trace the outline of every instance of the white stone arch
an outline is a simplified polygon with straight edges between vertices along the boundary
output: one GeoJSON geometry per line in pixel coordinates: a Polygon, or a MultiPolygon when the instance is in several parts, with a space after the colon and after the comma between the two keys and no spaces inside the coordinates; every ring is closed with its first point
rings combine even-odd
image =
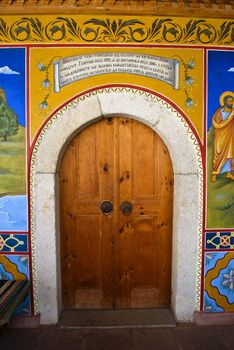
{"type": "Polygon", "coordinates": [[[200,285],[200,263],[202,212],[202,167],[200,147],[192,131],[181,114],[168,103],[154,94],[137,89],[120,87],[112,88],[98,89],[83,95],[63,107],[45,124],[36,141],[32,155],[30,176],[31,180],[31,217],[32,239],[33,279],[35,311],[40,314],[41,324],[53,324],[57,323],[61,308],[60,244],[58,198],[58,171],[62,154],[73,137],[88,125],[99,119],[109,116],[125,115],[138,120],[148,125],[159,134],[169,149],[174,171],[174,202],[173,225],[172,274],[172,292],[171,301],[172,309],[178,321],[192,321],[194,311],[199,309],[200,285]]]}

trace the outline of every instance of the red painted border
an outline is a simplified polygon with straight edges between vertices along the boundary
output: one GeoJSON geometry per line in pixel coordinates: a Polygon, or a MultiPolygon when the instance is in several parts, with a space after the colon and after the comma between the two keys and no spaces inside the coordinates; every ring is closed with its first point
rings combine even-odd
{"type": "Polygon", "coordinates": [[[234,227],[232,228],[227,228],[225,229],[221,228],[223,229],[219,228],[215,228],[211,229],[213,228],[205,229],[206,232],[234,232],[234,227]]]}
{"type": "Polygon", "coordinates": [[[27,58],[27,72],[26,77],[27,75],[26,82],[26,102],[27,100],[26,109],[27,131],[27,182],[28,204],[28,227],[29,233],[28,231],[29,251],[29,261],[30,277],[31,282],[32,280],[30,291],[31,316],[32,315],[34,315],[33,288],[33,283],[32,262],[32,250],[31,229],[31,220],[30,199],[30,162],[31,158],[30,151],[30,48],[28,47],[26,48],[27,58]]]}
{"type": "Polygon", "coordinates": [[[229,252],[233,252],[234,250],[234,248],[227,248],[211,249],[205,248],[204,250],[204,254],[207,253],[222,252],[227,252],[227,253],[229,252]]]}
{"type": "Polygon", "coordinates": [[[7,230],[9,231],[0,231],[0,235],[4,235],[5,234],[10,235],[11,234],[16,235],[20,235],[23,234],[21,235],[26,234],[27,236],[28,232],[29,231],[20,231],[22,232],[15,231],[11,231],[7,230]]]}
{"type": "Polygon", "coordinates": [[[203,108],[203,113],[204,117],[203,124],[203,136],[204,146],[203,153],[204,151],[203,160],[204,160],[203,167],[203,209],[202,214],[203,212],[202,235],[202,248],[201,246],[202,252],[201,262],[200,291],[200,311],[204,310],[203,309],[204,295],[204,283],[205,285],[204,277],[205,279],[204,272],[204,247],[205,237],[206,215],[206,139],[207,131],[206,133],[207,123],[207,105],[206,101],[207,97],[207,52],[205,49],[203,53],[204,54],[203,59],[203,65],[204,69],[203,74],[204,79],[203,88],[204,97],[203,102],[204,103],[203,108]]]}
{"type": "MultiPolygon", "coordinates": [[[[3,251],[5,252],[1,251],[0,250],[0,255],[16,255],[14,256],[19,255],[28,256],[29,258],[29,265],[30,263],[30,256],[29,251],[27,252],[24,251],[20,252],[22,251],[9,252],[3,251]]],[[[29,267],[29,276],[30,274],[30,265],[29,267]]]]}
{"type": "Polygon", "coordinates": [[[2,47],[13,48],[11,47],[40,48],[52,48],[57,47],[57,48],[61,47],[70,48],[83,48],[96,47],[105,48],[107,47],[112,49],[115,48],[153,48],[182,49],[180,48],[191,49],[214,50],[219,50],[230,51],[234,50],[234,47],[219,46],[211,45],[191,45],[177,44],[179,45],[173,44],[158,44],[154,43],[150,44],[139,43],[135,44],[125,43],[115,44],[111,42],[103,44],[104,43],[95,43],[91,44],[83,43],[74,43],[70,42],[64,43],[60,43],[56,42],[52,43],[44,43],[36,42],[34,43],[30,43],[8,44],[3,44],[2,46],[0,42],[0,48],[2,47]]]}

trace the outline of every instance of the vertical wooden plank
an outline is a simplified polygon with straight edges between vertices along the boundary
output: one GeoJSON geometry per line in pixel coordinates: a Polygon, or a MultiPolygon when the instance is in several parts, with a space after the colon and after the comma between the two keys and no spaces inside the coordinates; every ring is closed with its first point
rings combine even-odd
{"type": "Polygon", "coordinates": [[[171,262],[172,252],[172,229],[173,207],[173,169],[168,150],[166,146],[160,138],[159,143],[159,162],[160,166],[159,177],[160,181],[159,185],[160,191],[160,204],[159,208],[160,218],[159,232],[160,250],[158,251],[159,259],[161,263],[160,275],[159,276],[161,282],[160,285],[160,305],[165,306],[170,305],[171,291],[171,268],[172,260],[171,262]],[[167,254],[164,253],[166,250],[167,254]]]}
{"type": "Polygon", "coordinates": [[[73,232],[75,231],[75,223],[70,211],[68,199],[71,193],[74,191],[73,184],[70,180],[65,169],[71,166],[71,172],[74,172],[75,154],[76,150],[75,141],[73,140],[68,147],[66,155],[63,160],[63,165],[60,170],[60,214],[61,222],[60,226],[61,234],[61,265],[62,269],[61,273],[62,281],[62,291],[63,301],[64,307],[69,308],[74,303],[72,289],[71,287],[72,283],[72,274],[70,273],[71,261],[71,249],[73,232]]]}
{"type": "Polygon", "coordinates": [[[85,287],[94,288],[98,288],[99,284],[100,272],[100,264],[101,262],[99,258],[100,253],[100,249],[99,240],[100,240],[99,229],[97,229],[99,226],[99,217],[93,214],[91,218],[87,215],[79,215],[75,218],[76,224],[76,232],[74,236],[71,249],[71,253],[74,260],[75,274],[73,282],[74,284],[74,288],[85,287]],[[94,246],[95,248],[95,254],[94,251],[94,246]]]}
{"type": "Polygon", "coordinates": [[[99,162],[100,184],[100,197],[101,201],[106,200],[110,201],[114,207],[113,211],[107,215],[101,214],[101,262],[101,287],[103,291],[103,301],[102,306],[105,308],[113,308],[114,304],[115,280],[114,270],[115,238],[115,204],[114,187],[115,167],[115,149],[114,140],[116,139],[115,130],[115,119],[110,118],[99,121],[99,130],[100,136],[99,151],[100,157],[99,162]]]}
{"type": "Polygon", "coordinates": [[[75,190],[78,195],[79,193],[79,198],[94,198],[99,196],[99,176],[97,160],[98,142],[99,144],[98,133],[99,128],[98,124],[95,124],[90,127],[85,129],[76,139],[76,161],[79,166],[75,166],[75,176],[74,180],[75,190]]]}
{"type": "Polygon", "coordinates": [[[134,122],[133,135],[133,143],[132,158],[134,170],[133,171],[134,176],[133,179],[133,194],[134,198],[147,198],[154,197],[157,189],[157,174],[154,167],[154,161],[156,157],[155,146],[155,136],[153,131],[148,127],[138,122],[134,122]]]}
{"type": "Polygon", "coordinates": [[[118,225],[117,229],[118,241],[118,278],[117,283],[118,297],[116,301],[116,307],[123,308],[128,307],[131,303],[131,295],[133,272],[133,242],[134,230],[132,226],[131,216],[124,216],[119,208],[123,202],[132,200],[132,180],[133,176],[132,169],[132,132],[133,120],[126,118],[118,118],[119,142],[118,152],[119,168],[119,172],[116,183],[118,187],[119,192],[118,215],[118,225]]]}

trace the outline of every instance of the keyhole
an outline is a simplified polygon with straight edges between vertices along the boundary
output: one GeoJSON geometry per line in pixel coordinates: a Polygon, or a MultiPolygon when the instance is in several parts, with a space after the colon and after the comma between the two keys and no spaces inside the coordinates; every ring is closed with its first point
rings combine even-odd
{"type": "Polygon", "coordinates": [[[108,164],[104,164],[103,169],[104,172],[108,172],[108,164]]]}

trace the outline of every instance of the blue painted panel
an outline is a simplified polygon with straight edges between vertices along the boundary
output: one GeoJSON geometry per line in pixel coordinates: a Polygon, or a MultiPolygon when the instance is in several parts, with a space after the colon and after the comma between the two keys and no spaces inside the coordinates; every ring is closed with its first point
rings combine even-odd
{"type": "Polygon", "coordinates": [[[28,227],[27,216],[28,210],[27,195],[18,195],[16,196],[5,196],[0,199],[0,231],[27,231],[28,227]]]}

